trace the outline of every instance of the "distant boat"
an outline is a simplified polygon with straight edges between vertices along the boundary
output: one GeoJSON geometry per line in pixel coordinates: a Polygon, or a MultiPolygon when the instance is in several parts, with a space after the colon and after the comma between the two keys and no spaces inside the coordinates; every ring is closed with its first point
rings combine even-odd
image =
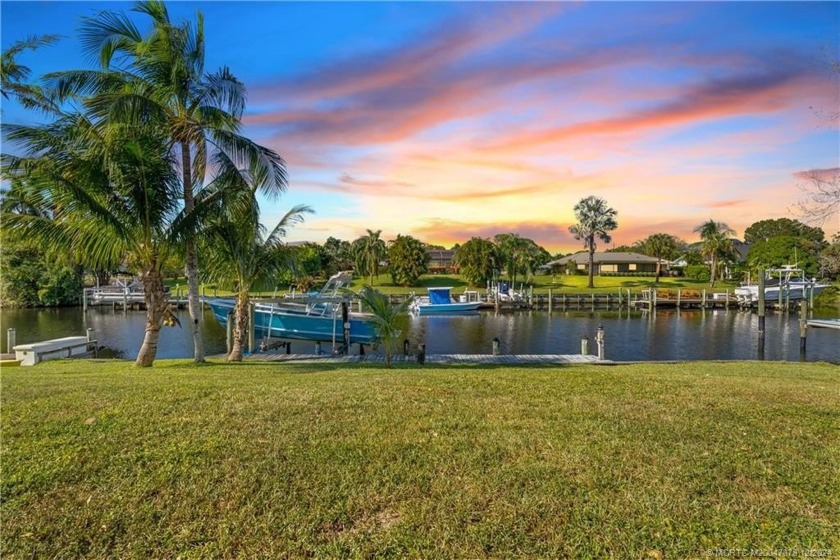
{"type": "MultiPolygon", "coordinates": [[[[349,284],[353,272],[340,272],[329,279],[321,291],[309,294],[306,303],[281,302],[267,303],[255,303],[254,308],[254,328],[256,338],[274,337],[278,338],[341,343],[343,339],[344,326],[342,302],[345,300],[339,290],[349,284]]],[[[370,321],[372,315],[348,311],[349,343],[372,344],[377,340],[379,333],[370,321]]],[[[233,312],[235,307],[235,299],[225,298],[205,298],[205,302],[212,310],[215,318],[222,326],[226,326],[229,314],[233,312]]]]}
{"type": "Polygon", "coordinates": [[[824,328],[840,329],[840,319],[813,319],[807,321],[807,325],[811,327],[824,328]]]}
{"type": "Polygon", "coordinates": [[[428,288],[428,296],[423,296],[415,299],[411,306],[411,312],[419,314],[448,313],[463,313],[476,311],[481,305],[481,301],[463,301],[455,302],[451,296],[451,287],[440,287],[438,288],[428,288]]]}
{"type": "MultiPolygon", "coordinates": [[[[765,274],[765,281],[764,298],[766,302],[796,301],[815,296],[822,292],[829,285],[816,283],[816,279],[807,279],[803,269],[788,265],[784,267],[768,269],[765,274]]],[[[740,303],[749,305],[757,303],[759,299],[759,286],[755,284],[749,284],[734,289],[735,296],[740,303]]]]}

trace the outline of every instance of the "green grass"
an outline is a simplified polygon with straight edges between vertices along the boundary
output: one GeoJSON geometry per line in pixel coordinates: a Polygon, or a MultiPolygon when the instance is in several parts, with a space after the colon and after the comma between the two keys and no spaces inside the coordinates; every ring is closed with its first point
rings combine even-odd
{"type": "Polygon", "coordinates": [[[159,362],[153,370],[137,370],[123,362],[71,361],[2,371],[2,557],[171,558],[269,557],[596,558],[701,557],[715,549],[798,550],[830,549],[840,554],[838,443],[840,371],[828,364],[750,363],[509,368],[444,367],[380,369],[366,366],[217,364],[196,367],[183,361],[159,362]]]}
{"type": "MultiPolygon", "coordinates": [[[[554,294],[571,293],[575,294],[595,292],[600,293],[617,293],[619,289],[630,289],[635,293],[653,286],[665,289],[676,289],[707,290],[707,292],[732,290],[737,284],[733,283],[717,282],[714,289],[710,288],[708,282],[696,282],[680,277],[662,277],[657,285],[653,277],[595,277],[594,282],[595,288],[591,290],[587,287],[589,278],[585,275],[535,275],[532,280],[534,294],[547,294],[550,288],[554,294]]],[[[408,293],[412,291],[424,292],[427,287],[449,286],[454,288],[453,293],[461,293],[467,289],[478,289],[483,290],[487,287],[470,287],[461,275],[422,275],[417,287],[402,287],[394,285],[389,275],[385,274],[375,277],[374,287],[384,293],[408,293]]],[[[368,278],[355,277],[351,286],[354,290],[369,282],[368,278]]],[[[517,289],[519,289],[521,279],[517,278],[517,289]]]]}

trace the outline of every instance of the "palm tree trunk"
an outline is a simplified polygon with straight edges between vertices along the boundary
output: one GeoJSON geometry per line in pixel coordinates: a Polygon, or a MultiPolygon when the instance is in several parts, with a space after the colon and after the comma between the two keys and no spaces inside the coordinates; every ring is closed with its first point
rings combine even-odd
{"type": "MultiPolygon", "coordinates": [[[[193,239],[189,238],[186,243],[186,259],[185,274],[188,286],[188,307],[193,330],[194,356],[194,362],[200,363],[205,361],[203,341],[201,329],[202,315],[202,309],[199,294],[197,249],[193,239]]],[[[182,169],[184,194],[185,214],[191,212],[194,207],[194,195],[192,185],[191,164],[189,143],[181,141],[182,169]]]]}
{"type": "Polygon", "coordinates": [[[716,260],[713,254],[711,259],[710,282],[710,287],[714,287],[715,282],[716,278],[716,260]]]}
{"type": "Polygon", "coordinates": [[[243,358],[243,354],[248,336],[248,323],[249,297],[245,294],[239,293],[237,297],[234,313],[234,325],[233,342],[230,354],[228,356],[228,361],[242,362],[243,358]]]}
{"type": "Polygon", "coordinates": [[[163,320],[168,304],[164,290],[162,277],[156,265],[154,261],[152,266],[140,276],[144,291],[144,298],[146,306],[146,323],[144,339],[134,365],[138,367],[151,367],[155,359],[163,320]]]}
{"type": "Polygon", "coordinates": [[[594,288],[594,250],[593,246],[594,242],[594,236],[590,238],[589,248],[588,283],[588,288],[594,288]]]}

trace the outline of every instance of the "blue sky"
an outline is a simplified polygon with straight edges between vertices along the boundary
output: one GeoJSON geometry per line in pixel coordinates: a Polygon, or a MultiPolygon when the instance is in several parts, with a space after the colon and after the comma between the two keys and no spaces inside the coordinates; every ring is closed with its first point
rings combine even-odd
{"type": "MultiPolygon", "coordinates": [[[[824,115],[840,106],[840,75],[827,66],[839,60],[840,3],[796,2],[391,3],[185,2],[168,4],[173,21],[193,17],[201,9],[205,19],[208,71],[226,64],[249,88],[245,133],[283,154],[288,164],[291,188],[279,202],[264,205],[264,220],[269,225],[295,203],[311,204],[317,213],[290,233],[289,240],[353,239],[368,229],[381,229],[386,240],[403,233],[446,246],[475,237],[513,231],[532,238],[552,250],[573,250],[579,245],[568,233],[574,203],[588,195],[602,196],[619,212],[615,243],[628,243],[662,231],[693,242],[693,228],[709,218],[725,222],[739,232],[761,218],[796,217],[793,209],[812,169],[829,176],[840,168],[839,126],[824,115]]],[[[50,33],[65,35],[60,43],[20,58],[35,74],[90,65],[81,55],[76,33],[82,18],[103,10],[129,10],[131,3],[91,2],[2,2],[2,48],[26,36],[50,33]]],[[[3,104],[4,122],[34,119],[10,103],[3,104]]],[[[829,235],[840,230],[839,217],[822,225],[829,235]]]]}

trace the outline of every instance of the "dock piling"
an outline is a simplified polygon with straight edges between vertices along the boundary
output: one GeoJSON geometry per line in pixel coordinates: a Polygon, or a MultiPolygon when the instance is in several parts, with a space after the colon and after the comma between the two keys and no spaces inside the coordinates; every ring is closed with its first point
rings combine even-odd
{"type": "Polygon", "coordinates": [[[581,338],[581,355],[588,355],[589,353],[589,337],[585,335],[581,338]]]}
{"type": "Polygon", "coordinates": [[[403,344],[403,355],[408,357],[409,353],[410,344],[408,339],[404,339],[403,344]]]}
{"type": "Polygon", "coordinates": [[[800,303],[800,309],[801,311],[799,320],[800,338],[800,361],[805,361],[806,352],[807,332],[808,300],[803,298],[800,303]]]}
{"type": "Polygon", "coordinates": [[[8,328],[7,333],[7,352],[12,354],[13,349],[16,344],[16,332],[15,328],[8,328]]]}
{"type": "Polygon", "coordinates": [[[500,340],[498,337],[494,337],[492,341],[492,354],[495,356],[500,354],[500,340]]]}
{"type": "Polygon", "coordinates": [[[421,343],[418,347],[417,358],[417,363],[421,365],[425,364],[425,343],[421,343]]]}
{"type": "Polygon", "coordinates": [[[605,335],[603,325],[599,325],[596,336],[597,350],[598,360],[605,360],[605,335]]]}

